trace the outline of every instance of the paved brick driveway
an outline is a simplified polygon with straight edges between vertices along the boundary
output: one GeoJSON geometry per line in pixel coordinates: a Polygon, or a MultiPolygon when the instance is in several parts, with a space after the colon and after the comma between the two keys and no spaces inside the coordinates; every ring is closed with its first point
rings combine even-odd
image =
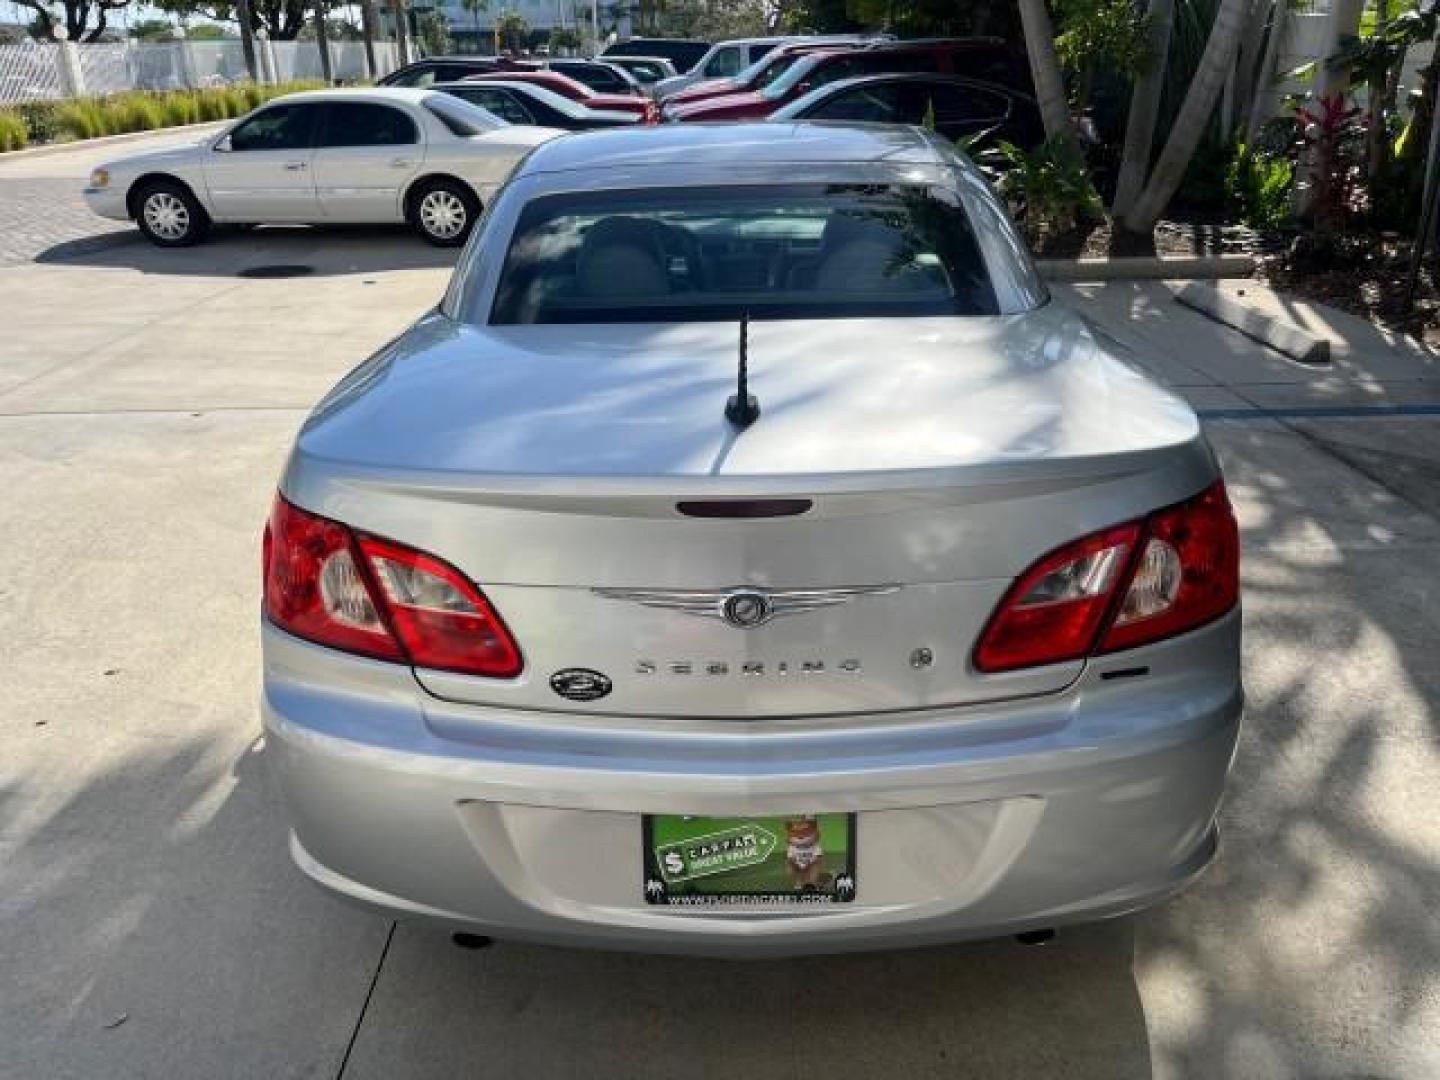
{"type": "Polygon", "coordinates": [[[75,180],[53,178],[0,179],[0,266],[20,265],[42,257],[48,260],[91,251],[119,243],[138,242],[139,238],[132,226],[96,217],[88,208],[75,180]]]}

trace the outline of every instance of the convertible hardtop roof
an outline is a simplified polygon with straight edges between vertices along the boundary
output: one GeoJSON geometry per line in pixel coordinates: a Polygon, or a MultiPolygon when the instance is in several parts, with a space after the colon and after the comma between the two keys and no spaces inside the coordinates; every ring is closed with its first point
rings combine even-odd
{"type": "Polygon", "coordinates": [[[580,133],[546,143],[530,154],[518,170],[521,175],[621,168],[630,169],[676,165],[702,172],[711,167],[720,181],[736,171],[773,164],[822,164],[826,163],[948,165],[956,163],[938,139],[916,127],[803,122],[755,122],[730,124],[676,124],[580,133]]]}

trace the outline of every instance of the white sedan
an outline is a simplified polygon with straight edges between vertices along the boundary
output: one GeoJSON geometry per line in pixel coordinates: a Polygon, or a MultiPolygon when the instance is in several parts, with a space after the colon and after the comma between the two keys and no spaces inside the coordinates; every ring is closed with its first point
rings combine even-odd
{"type": "Polygon", "coordinates": [[[551,129],[508,124],[484,110],[450,96],[422,89],[374,88],[306,92],[279,97],[196,144],[129,155],[99,167],[92,174],[84,196],[97,215],[134,222],[153,243],[165,247],[188,246],[202,239],[212,223],[410,223],[432,244],[454,247],[464,242],[481,210],[518,162],[535,146],[563,133],[551,129]]]}

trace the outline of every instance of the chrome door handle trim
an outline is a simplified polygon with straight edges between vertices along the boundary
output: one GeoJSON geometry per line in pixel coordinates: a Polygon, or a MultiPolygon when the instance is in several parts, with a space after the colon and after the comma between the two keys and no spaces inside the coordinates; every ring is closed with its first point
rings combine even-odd
{"type": "Polygon", "coordinates": [[[289,162],[284,164],[284,168],[288,171],[304,171],[307,167],[306,163],[302,162],[289,162]]]}
{"type": "Polygon", "coordinates": [[[415,163],[411,159],[401,158],[392,158],[389,163],[391,167],[398,168],[409,167],[415,163]]]}

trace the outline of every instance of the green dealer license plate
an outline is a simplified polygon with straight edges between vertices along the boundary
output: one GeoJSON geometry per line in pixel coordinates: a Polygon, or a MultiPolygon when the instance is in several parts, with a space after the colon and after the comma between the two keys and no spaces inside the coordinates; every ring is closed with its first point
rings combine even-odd
{"type": "Polygon", "coordinates": [[[764,816],[741,818],[670,815],[643,817],[644,867],[643,897],[649,904],[674,906],[718,906],[742,904],[786,905],[853,901],[856,895],[854,814],[825,813],[816,815],[764,816]]]}

